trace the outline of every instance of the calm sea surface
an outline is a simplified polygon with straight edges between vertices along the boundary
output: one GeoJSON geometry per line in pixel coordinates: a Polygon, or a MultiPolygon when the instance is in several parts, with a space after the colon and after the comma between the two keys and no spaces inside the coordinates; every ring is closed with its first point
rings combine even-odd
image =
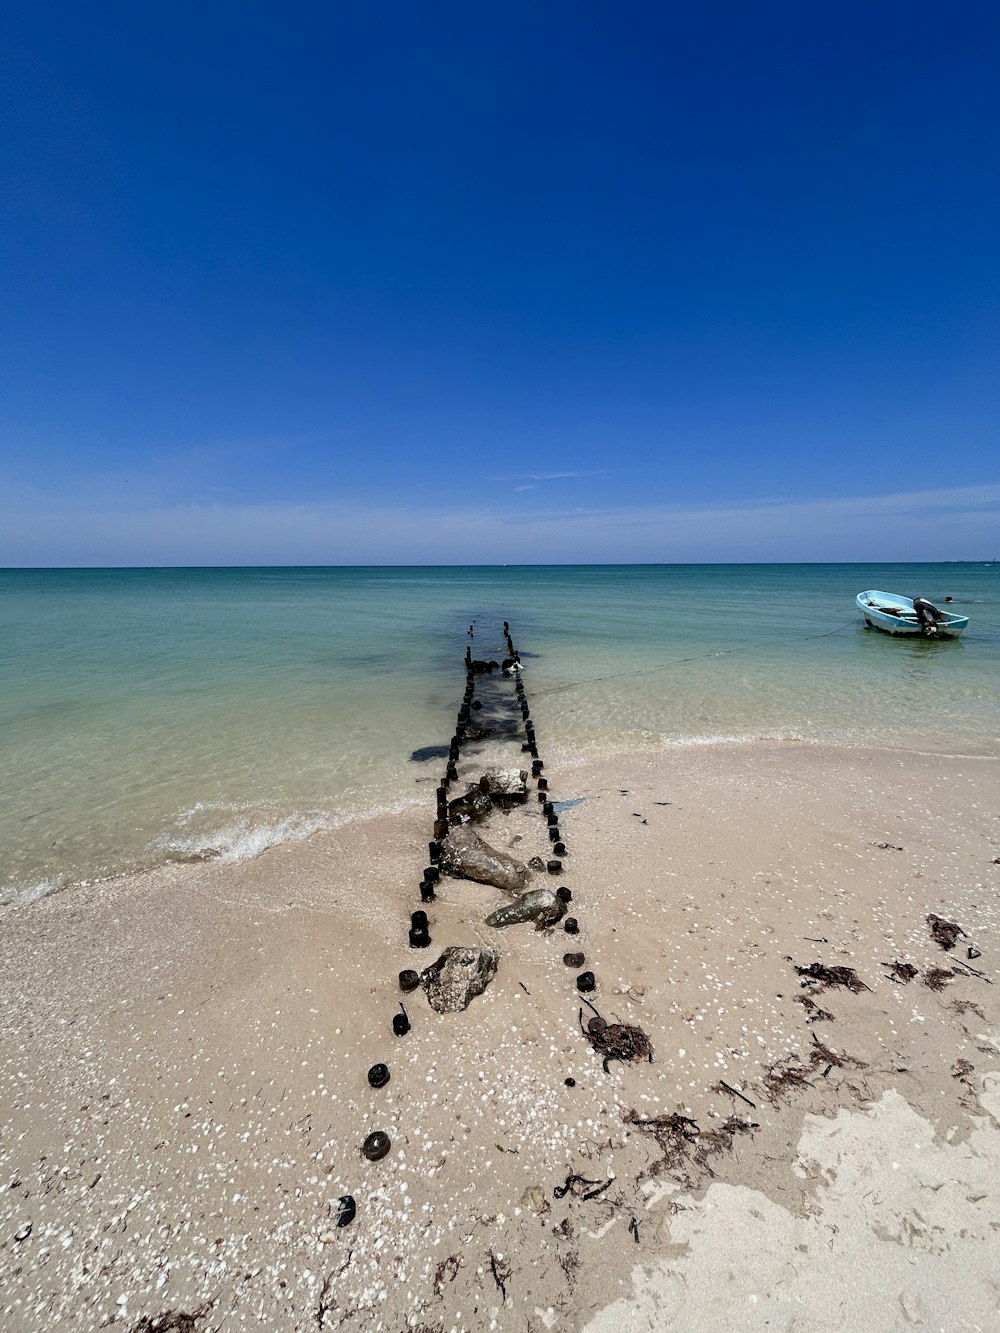
{"type": "Polygon", "coordinates": [[[474,620],[476,656],[501,656],[504,618],[525,661],[525,683],[543,754],[550,765],[621,749],[771,738],[881,744],[955,753],[1000,753],[1000,565],[950,564],[877,566],[818,565],[0,571],[0,902],[23,902],[82,880],[208,854],[232,861],[362,814],[428,798],[417,778],[439,773],[441,761],[413,762],[411,751],[448,742],[464,683],[466,628],[474,620]],[[855,593],[869,587],[944,600],[972,619],[963,639],[943,642],[894,639],[862,627],[854,608],[855,593]]]}

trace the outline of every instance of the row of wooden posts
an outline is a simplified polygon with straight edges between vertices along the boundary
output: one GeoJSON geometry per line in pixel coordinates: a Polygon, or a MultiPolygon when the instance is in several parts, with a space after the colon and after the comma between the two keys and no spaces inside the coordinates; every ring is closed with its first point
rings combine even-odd
{"type": "MultiPolygon", "coordinates": [[[[470,646],[465,655],[466,687],[458,713],[454,735],[450,741],[445,772],[436,790],[436,813],[433,825],[433,837],[428,846],[428,864],[424,869],[419,888],[421,901],[425,903],[435,900],[435,886],[439,883],[442,846],[450,828],[448,795],[451,784],[457,781],[460,750],[467,737],[475,694],[475,669],[470,646]]],[[[531,773],[546,822],[552,857],[546,861],[546,870],[554,876],[562,872],[567,849],[546,779],[520,669],[512,671],[524,729],[523,752],[531,757],[531,773]]],[[[413,948],[427,947],[430,943],[427,913],[422,908],[411,912],[408,944],[413,948]]],[[[362,1145],[362,1154],[371,1161],[382,1159],[391,1149],[390,1137],[382,1130],[367,1135],[362,1145]]],[[[357,1214],[353,1196],[347,1195],[338,1200],[337,1226],[347,1226],[357,1214]]],[[[368,1070],[368,1083],[377,1091],[391,1080],[388,1066],[381,1062],[368,1070]]],[[[399,1011],[391,1017],[394,1036],[404,1037],[412,1026],[404,1005],[400,1004],[399,1011]]],[[[412,968],[399,973],[400,988],[406,993],[419,986],[419,973],[412,968]]],[[[517,663],[518,658],[508,622],[503,621],[503,633],[510,657],[517,663]]],[[[593,974],[585,973],[576,979],[578,990],[593,990],[593,974]]],[[[566,933],[577,934],[578,921],[572,917],[564,921],[566,933]]],[[[565,902],[573,899],[570,889],[560,887],[559,895],[565,902]]],[[[583,954],[566,955],[566,962],[571,958],[583,962],[583,954]]]]}

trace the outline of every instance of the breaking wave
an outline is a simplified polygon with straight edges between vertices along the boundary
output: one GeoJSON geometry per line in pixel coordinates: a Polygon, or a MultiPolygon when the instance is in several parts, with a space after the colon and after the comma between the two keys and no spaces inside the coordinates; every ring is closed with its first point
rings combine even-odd
{"type": "Polygon", "coordinates": [[[191,830],[191,826],[213,808],[199,803],[176,820],[180,828],[191,831],[170,831],[160,835],[149,844],[150,851],[158,858],[178,862],[217,861],[223,864],[232,864],[252,859],[269,849],[284,843],[304,841],[315,833],[331,826],[328,817],[321,812],[298,812],[273,820],[261,820],[248,813],[235,815],[220,826],[191,830]]]}
{"type": "Polygon", "coordinates": [[[65,886],[58,879],[46,878],[27,884],[13,884],[0,887],[0,907],[15,906],[28,906],[53,893],[65,886]]]}
{"type": "Polygon", "coordinates": [[[707,747],[730,744],[750,744],[772,742],[807,742],[815,739],[793,731],[762,731],[742,733],[721,733],[691,736],[661,735],[659,739],[664,746],[673,747],[707,747]]]}
{"type": "Polygon", "coordinates": [[[398,813],[416,802],[412,798],[391,803],[375,804],[362,811],[335,813],[313,810],[268,817],[259,810],[237,810],[230,806],[199,802],[176,817],[175,828],[154,838],[147,848],[155,859],[176,862],[216,861],[222,864],[235,864],[253,859],[270,849],[283,844],[304,841],[321,831],[335,830],[355,820],[398,813]],[[219,822],[220,814],[228,817],[219,822]]]}

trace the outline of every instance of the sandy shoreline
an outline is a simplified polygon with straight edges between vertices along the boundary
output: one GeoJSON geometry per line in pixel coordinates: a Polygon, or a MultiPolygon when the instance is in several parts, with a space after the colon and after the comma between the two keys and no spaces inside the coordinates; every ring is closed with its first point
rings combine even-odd
{"type": "MultiPolygon", "coordinates": [[[[415,961],[405,937],[430,834],[431,804],[315,836],[240,865],[181,866],[68,892],[3,914],[3,1010],[0,1067],[0,1306],[7,1329],[134,1327],[165,1310],[206,1311],[199,1328],[788,1328],[989,1328],[997,1323],[996,1168],[1000,1154],[1000,1020],[995,987],[1000,892],[999,759],[764,743],[627,755],[550,773],[555,800],[584,799],[563,815],[578,936],[482,925],[502,895],[464,881],[447,881],[429,911],[433,947],[415,961]],[[441,1016],[396,986],[399,968],[429,963],[446,944],[487,942],[501,950],[499,976],[464,1014],[441,1016]],[[648,1033],[655,1061],[604,1070],[578,1029],[579,998],[562,954],[579,948],[598,977],[597,1008],[648,1033]],[[854,968],[869,990],[803,989],[794,968],[815,963],[854,968]],[[968,935],[948,954],[929,937],[928,913],[959,923],[968,935]],[[697,1122],[660,1140],[629,1120],[673,1114],[697,1122]],[[572,1172],[608,1186],[597,1198],[553,1194],[572,1172]],[[375,1128],[394,1140],[386,1159],[366,1163],[358,1145],[375,1128]],[[949,976],[939,992],[922,979],[959,961],[987,976],[949,976]],[[349,1192],[358,1202],[355,1222],[335,1227],[336,1199],[349,1192]],[[365,1073],[378,1060],[390,1065],[391,1083],[374,1092],[365,1073]],[[396,1039],[389,1022],[403,997],[414,1026],[396,1039]],[[898,960],[918,969],[910,983],[890,980],[882,964],[898,960]],[[773,1080],[806,1061],[808,1080],[773,1080]]],[[[537,806],[491,820],[483,836],[524,856],[546,851],[537,806]]]]}

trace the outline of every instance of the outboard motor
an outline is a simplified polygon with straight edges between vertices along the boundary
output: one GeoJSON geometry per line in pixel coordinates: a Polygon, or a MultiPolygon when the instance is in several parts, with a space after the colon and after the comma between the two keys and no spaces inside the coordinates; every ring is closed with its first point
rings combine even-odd
{"type": "Polygon", "coordinates": [[[914,597],[913,606],[923,634],[932,637],[938,634],[938,622],[944,619],[943,613],[928,600],[922,597],[914,597]]]}

